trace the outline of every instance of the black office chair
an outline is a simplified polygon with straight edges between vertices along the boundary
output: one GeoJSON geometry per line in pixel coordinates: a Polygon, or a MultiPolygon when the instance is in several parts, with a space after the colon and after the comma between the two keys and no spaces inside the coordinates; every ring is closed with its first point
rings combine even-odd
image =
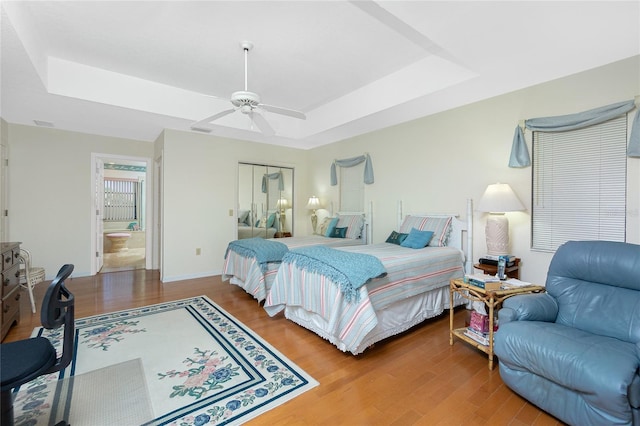
{"type": "Polygon", "coordinates": [[[61,356],[57,358],[56,350],[47,338],[41,337],[32,338],[0,345],[0,357],[1,425],[14,426],[14,421],[12,389],[24,384],[42,375],[54,373],[68,366],[73,356],[74,336],[74,296],[65,286],[64,281],[73,273],[74,265],[66,264],[60,270],[47,289],[43,302],[41,312],[41,318],[42,326],[47,329],[54,329],[64,325],[64,331],[63,350],[61,356]]]}

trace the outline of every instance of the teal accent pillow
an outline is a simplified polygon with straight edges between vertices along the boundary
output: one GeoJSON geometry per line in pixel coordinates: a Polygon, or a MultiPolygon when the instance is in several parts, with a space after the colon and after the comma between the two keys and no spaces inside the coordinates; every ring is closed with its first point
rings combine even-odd
{"type": "Polygon", "coordinates": [[[387,239],[386,242],[394,244],[399,245],[407,238],[408,234],[404,233],[399,233],[395,231],[392,231],[392,232],[387,239]]]}
{"type": "Polygon", "coordinates": [[[334,230],[335,229],[339,219],[340,218],[336,217],[332,219],[327,228],[327,230],[325,236],[330,237],[332,237],[332,234],[334,230]]]}
{"type": "Polygon", "coordinates": [[[268,217],[266,224],[266,227],[269,228],[273,227],[276,217],[276,216],[275,212],[268,217]]]}
{"type": "Polygon", "coordinates": [[[426,247],[429,242],[432,238],[434,233],[433,231],[421,231],[415,228],[412,228],[407,237],[400,245],[403,247],[418,249],[426,247]]]}
{"type": "Polygon", "coordinates": [[[346,234],[348,228],[346,227],[339,228],[337,227],[333,229],[333,231],[330,236],[332,238],[345,238],[346,234]]]}

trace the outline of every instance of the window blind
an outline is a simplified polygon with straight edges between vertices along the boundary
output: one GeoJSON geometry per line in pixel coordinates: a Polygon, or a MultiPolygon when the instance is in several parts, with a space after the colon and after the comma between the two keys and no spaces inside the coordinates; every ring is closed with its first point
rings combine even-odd
{"type": "Polygon", "coordinates": [[[569,240],[598,240],[625,241],[626,215],[626,150],[627,120],[626,115],[597,125],[577,130],[551,133],[533,132],[532,205],[532,250],[554,251],[563,243],[569,240]]]}
{"type": "Polygon", "coordinates": [[[104,178],[104,208],[103,219],[110,221],[123,221],[136,220],[138,217],[138,207],[140,204],[141,185],[137,180],[110,178],[104,178]]]}

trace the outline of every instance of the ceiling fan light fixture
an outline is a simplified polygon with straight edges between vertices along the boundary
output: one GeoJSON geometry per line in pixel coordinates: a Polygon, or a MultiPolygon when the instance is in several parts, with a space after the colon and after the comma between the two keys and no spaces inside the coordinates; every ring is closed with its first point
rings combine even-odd
{"type": "Polygon", "coordinates": [[[272,136],[276,133],[264,117],[258,111],[262,110],[303,120],[307,118],[304,113],[298,111],[271,105],[262,104],[258,94],[248,90],[248,52],[253,48],[253,44],[247,40],[240,43],[244,53],[244,90],[233,92],[231,96],[230,101],[235,108],[223,111],[201,120],[191,125],[192,130],[200,131],[205,126],[217,120],[238,110],[244,114],[248,115],[265,136],[272,136]]]}
{"type": "Polygon", "coordinates": [[[259,95],[253,92],[245,91],[237,91],[232,94],[231,99],[232,104],[237,107],[241,107],[247,105],[251,107],[257,107],[260,103],[260,99],[259,95]]]}

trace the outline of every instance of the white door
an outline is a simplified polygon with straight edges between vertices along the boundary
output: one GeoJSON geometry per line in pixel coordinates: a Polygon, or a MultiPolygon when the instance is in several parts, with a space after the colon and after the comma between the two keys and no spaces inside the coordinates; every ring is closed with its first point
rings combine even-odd
{"type": "Polygon", "coordinates": [[[96,269],[96,273],[100,272],[104,262],[104,255],[103,251],[104,243],[103,222],[104,204],[104,167],[103,160],[99,158],[96,158],[94,182],[95,180],[95,215],[96,227],[95,225],[96,233],[96,251],[95,255],[96,269]]]}

